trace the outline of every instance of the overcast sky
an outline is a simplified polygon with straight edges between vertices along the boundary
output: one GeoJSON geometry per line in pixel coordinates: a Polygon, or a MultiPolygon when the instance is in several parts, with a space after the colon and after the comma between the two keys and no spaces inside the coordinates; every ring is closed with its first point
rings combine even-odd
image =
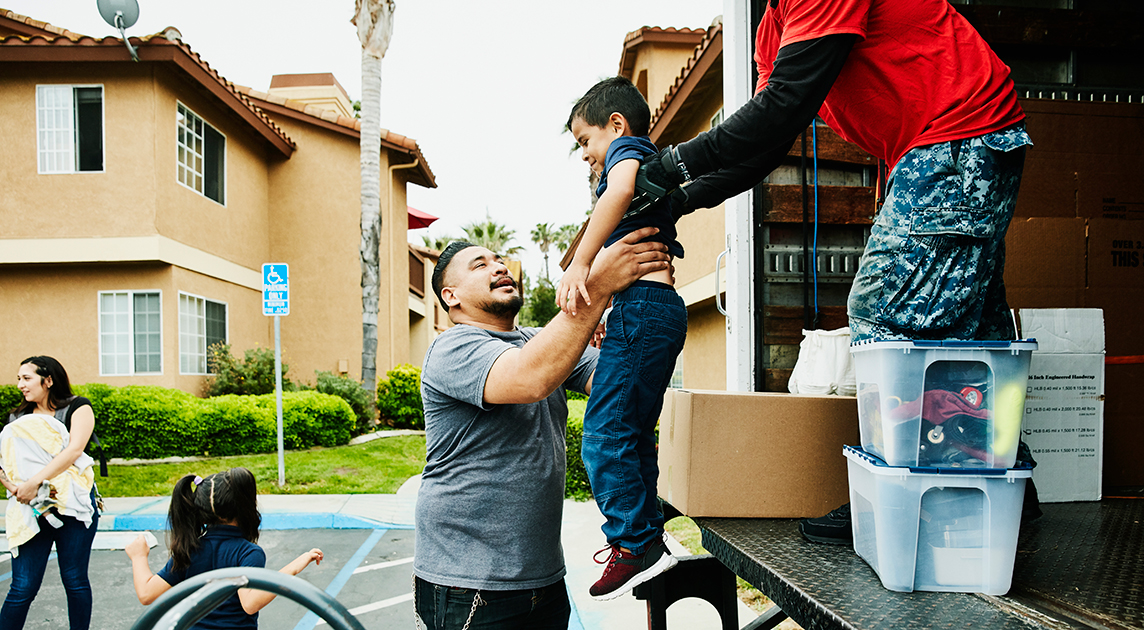
{"type": "MultiPolygon", "coordinates": [[[[455,0],[397,0],[394,34],[382,70],[382,126],[417,140],[438,182],[436,190],[410,185],[409,205],[442,218],[427,230],[410,231],[410,241],[420,243],[420,235],[461,235],[460,225],[489,216],[517,231],[517,244],[526,246],[525,267],[534,276],[541,273],[542,258],[528,236],[538,222],[580,223],[588,206],[587,167],[571,150],[574,140],[561,129],[573,102],[600,78],[616,74],[625,34],[645,26],[705,28],[722,12],[722,0],[497,0],[482,2],[455,0]]],[[[332,72],[354,101],[360,98],[360,46],[352,23],[354,0],[193,0],[140,0],[140,18],[127,34],[144,36],[174,25],[189,46],[230,81],[265,91],[274,74],[332,72]]],[[[83,34],[99,37],[118,34],[98,14],[95,0],[0,0],[1,7],[83,34]]]]}

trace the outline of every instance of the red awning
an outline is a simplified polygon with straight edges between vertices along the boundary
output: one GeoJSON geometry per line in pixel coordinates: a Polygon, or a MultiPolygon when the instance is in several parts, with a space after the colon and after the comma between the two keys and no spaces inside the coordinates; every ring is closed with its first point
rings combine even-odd
{"type": "Polygon", "coordinates": [[[407,206],[408,220],[408,229],[413,229],[426,228],[439,218],[418,210],[412,207],[407,206]]]}

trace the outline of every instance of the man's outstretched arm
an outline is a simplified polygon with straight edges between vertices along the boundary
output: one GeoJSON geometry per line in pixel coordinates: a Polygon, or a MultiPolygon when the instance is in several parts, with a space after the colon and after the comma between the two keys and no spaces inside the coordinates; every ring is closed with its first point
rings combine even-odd
{"type": "Polygon", "coordinates": [[[538,334],[527,342],[523,348],[507,350],[495,361],[485,382],[484,401],[489,404],[516,404],[536,402],[548,396],[569,377],[592,337],[611,295],[623,290],[645,274],[670,268],[665,244],[656,242],[638,243],[642,239],[658,232],[655,228],[644,228],[626,235],[623,239],[600,251],[593,264],[586,286],[592,298],[591,306],[582,307],[574,317],[561,312],[538,334]]]}

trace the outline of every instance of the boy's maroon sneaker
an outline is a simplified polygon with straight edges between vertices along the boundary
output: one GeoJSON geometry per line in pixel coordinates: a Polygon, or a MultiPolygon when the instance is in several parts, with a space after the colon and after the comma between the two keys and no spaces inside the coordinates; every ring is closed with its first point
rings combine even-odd
{"type": "Polygon", "coordinates": [[[598,564],[607,564],[602,577],[588,590],[593,599],[602,601],[614,599],[628,592],[636,586],[648,581],[675,566],[679,561],[669,553],[662,539],[657,539],[649,545],[643,554],[636,555],[623,551],[615,544],[596,552],[594,559],[598,564]],[[604,561],[597,559],[604,551],[609,552],[608,560],[604,561]]]}

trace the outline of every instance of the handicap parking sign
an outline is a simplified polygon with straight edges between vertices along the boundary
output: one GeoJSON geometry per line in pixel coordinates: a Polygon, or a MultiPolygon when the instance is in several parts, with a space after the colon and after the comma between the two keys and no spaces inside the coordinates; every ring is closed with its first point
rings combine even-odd
{"type": "Polygon", "coordinates": [[[267,316],[276,315],[289,315],[288,265],[284,263],[267,263],[262,265],[263,287],[263,314],[267,316]]]}

